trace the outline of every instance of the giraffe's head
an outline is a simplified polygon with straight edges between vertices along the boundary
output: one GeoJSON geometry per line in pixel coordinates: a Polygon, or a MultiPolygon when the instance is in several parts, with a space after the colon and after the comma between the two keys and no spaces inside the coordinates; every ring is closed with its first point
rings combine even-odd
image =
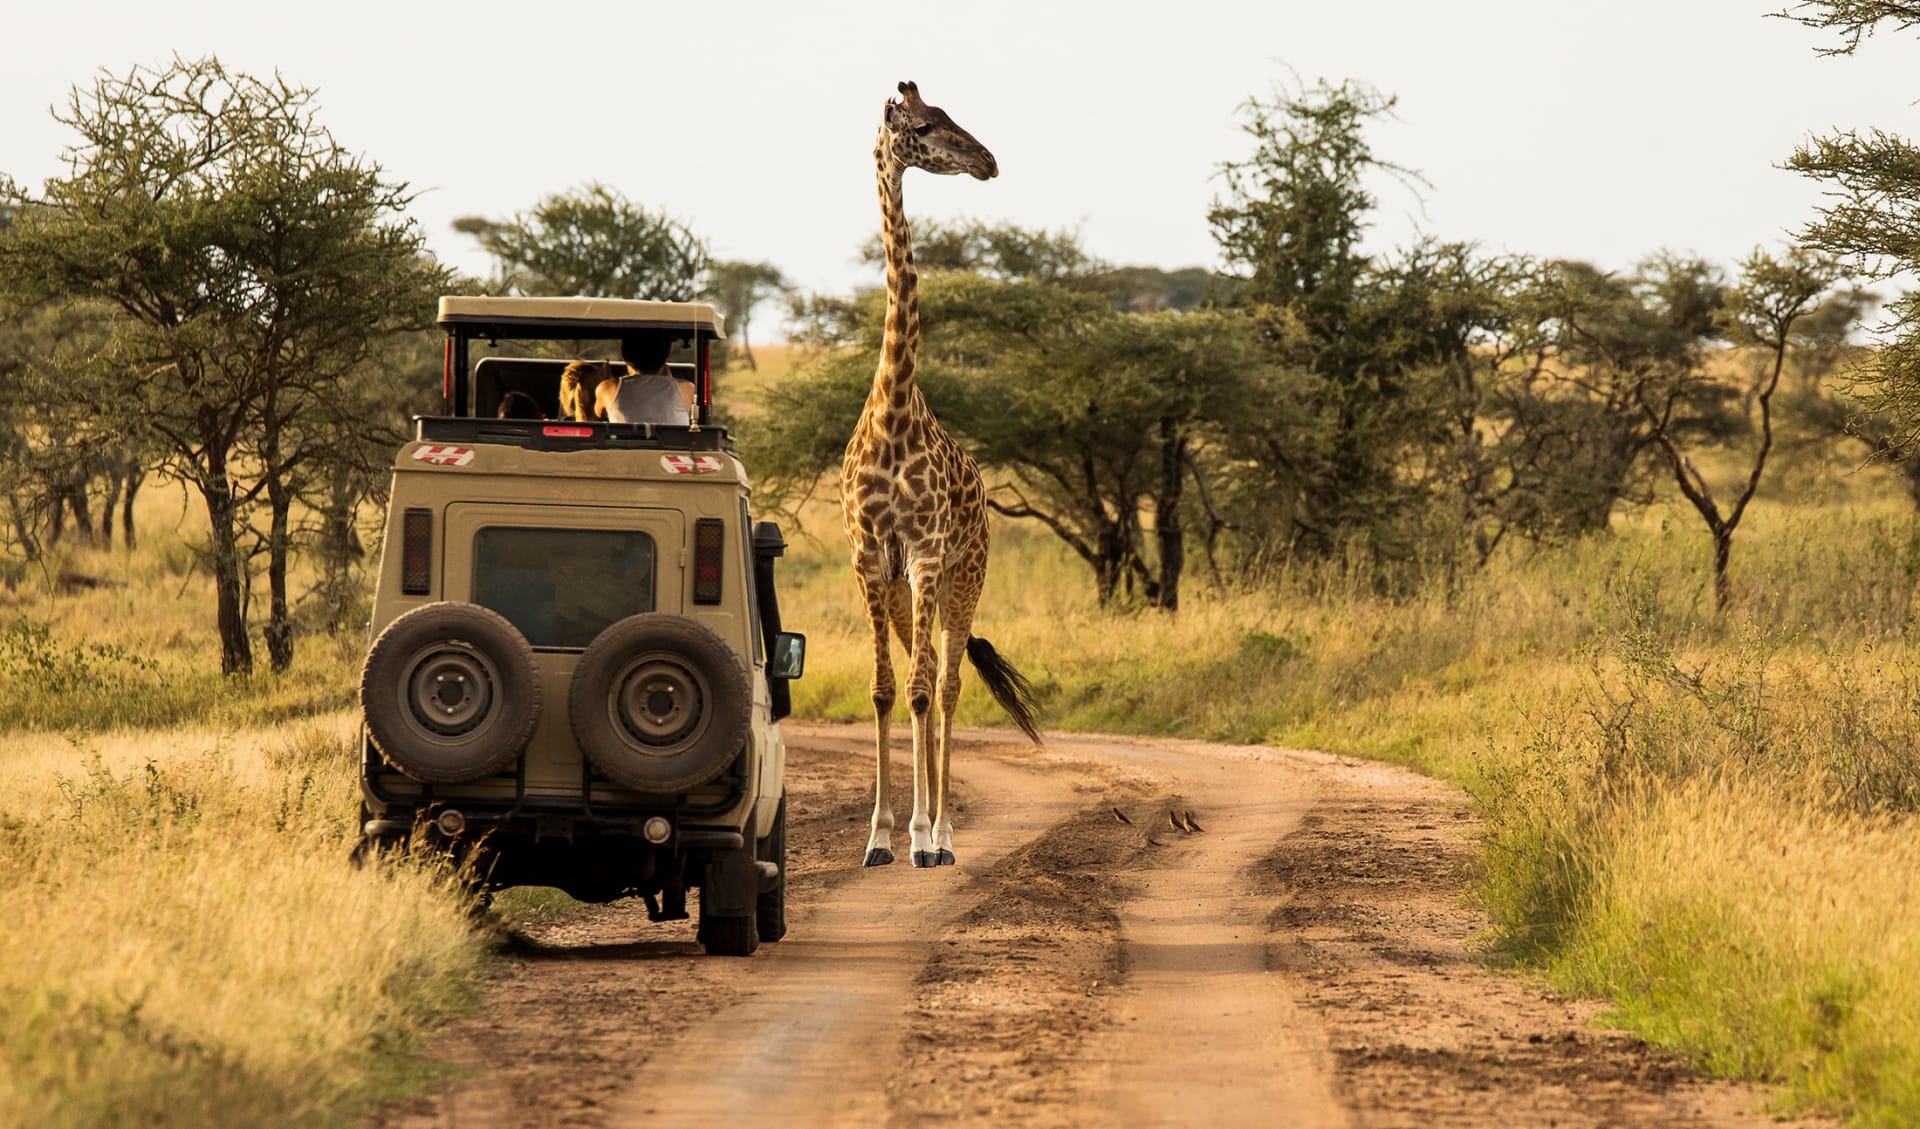
{"type": "Polygon", "coordinates": [[[882,143],[901,167],[917,167],[937,174],[948,175],[964,172],[981,181],[997,176],[997,164],[991,152],[941,110],[924,102],[914,82],[904,81],[897,84],[901,98],[886,103],[882,129],[882,143]]]}

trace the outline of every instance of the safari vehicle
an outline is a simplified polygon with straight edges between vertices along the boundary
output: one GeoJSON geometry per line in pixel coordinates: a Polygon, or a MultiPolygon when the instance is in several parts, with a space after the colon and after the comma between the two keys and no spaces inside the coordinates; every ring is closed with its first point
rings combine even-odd
{"type": "Polygon", "coordinates": [[[710,353],[723,324],[709,305],[575,298],[442,297],[437,322],[445,329],[444,415],[420,417],[396,461],[362,689],[363,852],[420,837],[471,859],[486,887],[554,886],[585,902],[645,896],[652,921],[687,919],[687,890],[698,887],[698,939],[710,954],[744,955],[784,934],[785,828],[784,749],[779,724],[804,661],[804,637],[782,633],[772,570],[785,545],[775,524],[749,519],[749,481],[725,431],[711,425],[710,353]],[[559,416],[560,351],[606,353],[637,337],[672,337],[695,392],[690,424],[578,422],[559,416]],[[533,398],[548,419],[495,418],[509,391],[533,398]]]}

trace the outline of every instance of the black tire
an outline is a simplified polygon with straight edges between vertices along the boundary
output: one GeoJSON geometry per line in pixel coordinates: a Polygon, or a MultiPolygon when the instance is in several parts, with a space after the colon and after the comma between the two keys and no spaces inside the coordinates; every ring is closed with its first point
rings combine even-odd
{"type": "Polygon", "coordinates": [[[709,919],[704,916],[698,928],[698,938],[705,952],[711,956],[747,957],[753,955],[759,943],[756,920],[753,916],[726,917],[709,919]]]}
{"type": "Polygon", "coordinates": [[[665,613],[643,613],[625,618],[602,631],[582,654],[569,687],[569,720],[578,745],[595,767],[615,782],[643,793],[676,793],[713,779],[735,758],[748,738],[751,702],[747,670],[741,658],[717,633],[692,619],[665,613]]]}
{"type": "Polygon", "coordinates": [[[459,783],[495,774],[510,765],[530,740],[540,713],[540,688],[530,644],[502,615],[475,604],[447,601],[421,606],[393,620],[374,643],[363,666],[360,701],[367,730],[379,752],[402,773],[426,783],[459,783]]]}
{"type": "Polygon", "coordinates": [[[775,863],[779,870],[779,877],[773,889],[761,892],[757,897],[756,908],[757,933],[760,941],[769,943],[781,940],[787,932],[785,914],[787,797],[783,790],[772,830],[767,838],[756,843],[756,855],[759,861],[775,863]]]}

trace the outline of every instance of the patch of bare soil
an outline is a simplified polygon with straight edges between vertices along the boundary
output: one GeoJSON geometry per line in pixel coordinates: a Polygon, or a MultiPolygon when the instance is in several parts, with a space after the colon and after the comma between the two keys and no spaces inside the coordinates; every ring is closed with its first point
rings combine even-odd
{"type": "MultiPolygon", "coordinates": [[[[486,987],[476,1016],[444,1030],[426,1049],[426,1056],[468,1077],[441,1092],[383,1108],[367,1122],[382,1129],[481,1126],[569,1127],[603,1125],[610,1101],[631,1089],[641,1067],[695,1014],[708,1015],[735,1002],[739,980],[705,956],[693,938],[693,922],[649,923],[643,902],[631,899],[603,906],[586,906],[562,919],[503,932],[500,972],[486,987]]],[[[866,840],[871,791],[871,756],[833,747],[789,751],[788,860],[792,902],[816,901],[823,887],[847,872],[831,873],[844,856],[856,856],[866,840]]]]}
{"type": "Polygon", "coordinates": [[[1006,858],[964,888],[960,897],[976,904],[952,923],[919,974],[902,1051],[903,1065],[887,1087],[894,1122],[915,1123],[927,1118],[979,1120],[1001,1125],[1084,1124],[1079,1081],[1068,1069],[1093,1031],[1110,1021],[1110,995],[1122,976],[1120,923],[1114,907],[1126,894],[1123,874],[1150,845],[1141,830],[1116,818],[1112,805],[1150,810],[1133,791],[1119,790],[1101,796],[1098,805],[1053,825],[1026,850],[1006,858]]]}
{"type": "Polygon", "coordinates": [[[1268,919],[1270,966],[1298,978],[1303,1002],[1322,1024],[1336,1064],[1336,1089],[1358,1126],[1483,1126],[1495,1123],[1564,1127],[1607,1126],[1779,1125],[1759,1113],[1765,1099],[1753,1089],[1701,1080],[1684,1061],[1621,1032],[1592,1027],[1599,1003],[1570,1000],[1477,961],[1475,942],[1490,925],[1464,901],[1474,861],[1476,823],[1462,795],[1440,784],[1376,765],[1342,760],[1313,811],[1254,868],[1257,889],[1280,900],[1268,919]]]}

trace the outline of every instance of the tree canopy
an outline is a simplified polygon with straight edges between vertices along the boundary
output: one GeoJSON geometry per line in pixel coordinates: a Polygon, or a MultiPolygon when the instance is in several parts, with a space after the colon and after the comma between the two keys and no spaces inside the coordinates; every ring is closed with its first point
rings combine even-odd
{"type": "Polygon", "coordinates": [[[426,326],[447,274],[426,254],[421,234],[403,212],[413,195],[376,164],[345,149],[317,120],[313,89],[233,72],[211,57],[99,79],[74,91],[59,120],[77,134],[64,175],[50,179],[38,196],[14,191],[15,221],[0,236],[0,285],[15,303],[90,302],[112,312],[102,348],[58,374],[61,398],[82,410],[96,436],[150,436],[165,472],[193,486],[205,503],[211,525],[206,557],[215,581],[224,670],[240,674],[253,665],[245,619],[248,537],[259,537],[273,592],[266,639],[276,669],[291,663],[292,635],[285,581],[293,503],[306,487],[361,451],[369,427],[391,436],[398,412],[369,411],[368,400],[396,406],[400,397],[361,382],[398,331],[426,326]],[[249,523],[255,510],[265,511],[265,530],[249,523]]]}
{"type": "Polygon", "coordinates": [[[473,238],[498,263],[497,287],[506,292],[530,295],[562,295],[691,302],[706,289],[712,264],[706,244],[685,225],[634,202],[617,190],[593,181],[577,189],[544,196],[531,208],[501,221],[470,215],[454,220],[454,229],[473,238]]]}
{"type": "MultiPolygon", "coordinates": [[[[1874,279],[1896,279],[1920,270],[1920,149],[1908,140],[1882,130],[1848,130],[1810,139],[1789,157],[1787,166],[1826,185],[1826,201],[1798,237],[1808,247],[1836,258],[1853,273],[1874,279]]],[[[1887,304],[1881,330],[1883,345],[1866,364],[1863,374],[1869,381],[1866,407],[1884,418],[1889,447],[1907,454],[1920,438],[1920,297],[1908,291],[1887,304]]],[[[1899,33],[1920,26],[1920,5],[1892,0],[1809,0],[1786,13],[1808,26],[1838,33],[1837,44],[1824,49],[1829,54],[1851,54],[1884,24],[1899,33]]]]}

